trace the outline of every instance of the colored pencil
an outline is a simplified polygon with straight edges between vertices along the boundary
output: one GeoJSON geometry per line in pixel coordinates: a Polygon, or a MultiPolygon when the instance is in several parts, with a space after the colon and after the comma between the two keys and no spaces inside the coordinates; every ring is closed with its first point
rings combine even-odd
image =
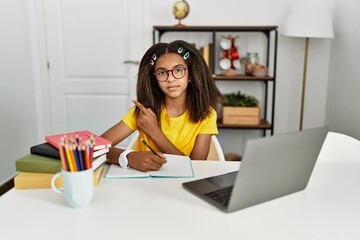
{"type": "Polygon", "coordinates": [[[62,168],[66,171],[72,171],[70,172],[80,171],[88,169],[92,167],[92,160],[94,144],[94,139],[92,135],[90,138],[84,142],[77,134],[75,138],[73,137],[67,137],[65,134],[61,139],[59,143],[59,151],[61,160],[61,164],[62,168]]]}
{"type": "Polygon", "coordinates": [[[75,171],[75,169],[73,161],[71,157],[69,149],[66,143],[65,146],[65,150],[69,166],[71,172],[75,171]]]}

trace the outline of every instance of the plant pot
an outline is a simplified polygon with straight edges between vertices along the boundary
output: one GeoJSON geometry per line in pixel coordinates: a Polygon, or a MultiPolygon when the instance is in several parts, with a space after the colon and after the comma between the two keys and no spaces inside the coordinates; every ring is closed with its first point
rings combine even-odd
{"type": "Polygon", "coordinates": [[[237,107],[223,106],[222,111],[222,122],[225,126],[226,124],[230,125],[258,125],[260,122],[260,107],[237,107]]]}

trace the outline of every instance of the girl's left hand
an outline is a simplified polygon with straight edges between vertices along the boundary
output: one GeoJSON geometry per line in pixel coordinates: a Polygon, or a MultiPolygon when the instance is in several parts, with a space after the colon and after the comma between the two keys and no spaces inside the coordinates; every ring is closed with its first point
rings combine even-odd
{"type": "Polygon", "coordinates": [[[132,100],[135,105],[140,109],[140,113],[137,119],[137,124],[139,129],[143,131],[146,135],[151,136],[156,133],[153,131],[159,129],[158,124],[157,118],[154,112],[149,108],[145,108],[141,103],[134,99],[135,100],[132,100]]]}

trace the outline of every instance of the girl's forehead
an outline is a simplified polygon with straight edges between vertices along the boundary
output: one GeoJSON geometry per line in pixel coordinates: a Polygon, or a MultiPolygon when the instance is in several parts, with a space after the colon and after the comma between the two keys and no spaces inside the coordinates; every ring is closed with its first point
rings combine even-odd
{"type": "Polygon", "coordinates": [[[170,68],[174,67],[178,65],[182,65],[187,66],[185,61],[182,57],[182,56],[176,53],[168,53],[161,55],[157,60],[155,64],[155,68],[170,68]]]}

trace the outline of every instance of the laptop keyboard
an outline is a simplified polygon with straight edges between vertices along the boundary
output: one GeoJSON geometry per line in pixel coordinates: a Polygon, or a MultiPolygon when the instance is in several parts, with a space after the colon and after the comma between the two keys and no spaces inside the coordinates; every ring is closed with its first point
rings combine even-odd
{"type": "Polygon", "coordinates": [[[224,188],[223,188],[210,192],[203,194],[205,195],[217,202],[221,204],[222,205],[227,207],[229,203],[230,197],[232,192],[233,186],[229,186],[224,188]]]}

